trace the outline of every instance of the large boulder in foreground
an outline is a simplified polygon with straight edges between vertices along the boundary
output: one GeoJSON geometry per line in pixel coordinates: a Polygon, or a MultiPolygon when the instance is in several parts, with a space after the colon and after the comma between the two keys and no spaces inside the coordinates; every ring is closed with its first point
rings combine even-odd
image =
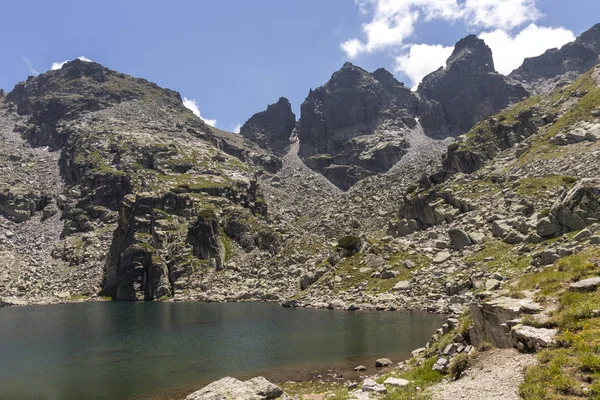
{"type": "Polygon", "coordinates": [[[286,98],[282,97],[274,104],[269,105],[266,110],[253,115],[240,129],[240,134],[250,140],[256,143],[262,148],[273,151],[277,155],[282,156],[286,153],[289,147],[289,140],[296,123],[296,117],[292,110],[290,102],[286,98]]]}
{"type": "Polygon", "coordinates": [[[231,377],[225,377],[208,385],[202,389],[195,392],[187,396],[185,400],[272,400],[277,399],[286,400],[290,398],[277,386],[268,381],[263,377],[257,377],[244,382],[231,377]]]}
{"type": "Polygon", "coordinates": [[[448,135],[457,136],[468,131],[477,122],[495,114],[510,104],[519,101],[528,95],[527,91],[520,85],[495,71],[491,50],[484,41],[473,35],[469,35],[457,43],[452,54],[448,59],[445,68],[441,68],[426,76],[418,87],[418,92],[427,99],[437,101],[443,108],[448,124],[448,135]]]}

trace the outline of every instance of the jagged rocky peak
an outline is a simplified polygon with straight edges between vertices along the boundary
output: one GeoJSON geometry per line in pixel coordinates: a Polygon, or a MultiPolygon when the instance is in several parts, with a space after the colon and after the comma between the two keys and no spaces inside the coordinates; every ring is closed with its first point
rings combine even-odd
{"type": "Polygon", "coordinates": [[[597,24],[583,33],[573,42],[566,44],[559,49],[555,48],[548,50],[540,56],[525,59],[522,65],[508,76],[518,81],[531,92],[537,94],[547,93],[574,80],[600,62],[600,24],[597,24]]]}
{"type": "Polygon", "coordinates": [[[323,174],[336,185],[345,190],[362,178],[386,171],[400,160],[408,148],[406,133],[418,126],[417,117],[426,131],[444,131],[440,125],[444,123],[441,108],[436,104],[429,103],[401,83],[390,73],[383,68],[371,73],[348,62],[339,71],[335,72],[326,84],[311,91],[301,107],[301,116],[298,132],[300,142],[299,155],[309,167],[323,174]]]}
{"type": "Polygon", "coordinates": [[[521,85],[495,71],[491,50],[484,41],[471,34],[457,42],[452,55],[448,58],[446,68],[441,68],[425,77],[418,87],[418,92],[429,100],[433,100],[439,103],[444,111],[448,126],[447,135],[457,136],[468,131],[475,123],[492,115],[509,105],[529,95],[521,85]]]}
{"type": "Polygon", "coordinates": [[[258,144],[262,148],[273,151],[277,155],[284,155],[288,150],[290,136],[296,124],[296,117],[292,110],[291,104],[287,98],[281,97],[278,102],[268,106],[266,110],[253,115],[240,129],[240,134],[258,144]]]}
{"type": "Polygon", "coordinates": [[[453,51],[446,64],[448,69],[456,68],[460,68],[462,73],[466,72],[475,75],[492,72],[495,72],[494,64],[491,49],[486,45],[484,41],[478,38],[474,35],[469,35],[457,42],[453,51]]]}

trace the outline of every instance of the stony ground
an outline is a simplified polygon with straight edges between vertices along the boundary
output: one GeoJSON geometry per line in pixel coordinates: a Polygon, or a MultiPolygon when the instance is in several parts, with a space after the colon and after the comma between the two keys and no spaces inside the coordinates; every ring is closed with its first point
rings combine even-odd
{"type": "Polygon", "coordinates": [[[521,398],[516,391],[523,380],[523,371],[525,367],[535,363],[534,355],[520,353],[513,349],[493,349],[479,354],[473,364],[458,381],[440,383],[431,389],[433,400],[455,400],[459,399],[480,400],[496,399],[503,400],[516,400],[521,398]]]}

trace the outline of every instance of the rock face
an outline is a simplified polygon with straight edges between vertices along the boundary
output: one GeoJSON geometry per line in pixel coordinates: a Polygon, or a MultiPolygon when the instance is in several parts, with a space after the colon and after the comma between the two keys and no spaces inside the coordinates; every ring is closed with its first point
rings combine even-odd
{"type": "Polygon", "coordinates": [[[282,156],[286,153],[289,148],[289,144],[290,136],[296,124],[296,117],[292,110],[291,106],[288,99],[281,97],[276,104],[269,105],[266,110],[253,115],[240,129],[241,135],[256,143],[261,147],[272,151],[276,154],[282,156]]]}
{"type": "Polygon", "coordinates": [[[473,35],[469,35],[457,43],[452,54],[448,59],[445,68],[441,68],[425,77],[419,86],[418,92],[428,99],[437,101],[443,108],[448,124],[448,134],[454,136],[467,132],[475,123],[494,114],[508,105],[519,100],[528,95],[526,91],[519,85],[509,80],[495,71],[491,49],[480,39],[473,35]]]}
{"type": "Polygon", "coordinates": [[[567,44],[559,49],[555,48],[548,50],[540,56],[525,59],[522,65],[508,76],[520,82],[531,92],[537,94],[549,92],[560,86],[573,80],[600,62],[600,24],[597,24],[583,33],[573,42],[567,44]]]}
{"type": "Polygon", "coordinates": [[[388,71],[381,69],[371,73],[347,62],[325,85],[311,91],[302,105],[298,135],[300,142],[299,155],[309,167],[322,173],[337,186],[345,190],[364,177],[386,171],[400,160],[408,148],[406,133],[420,124],[426,132],[436,133],[443,130],[443,119],[439,105],[427,102],[395,79],[388,71]]]}
{"type": "Polygon", "coordinates": [[[473,327],[470,332],[471,343],[475,346],[483,342],[487,342],[498,348],[509,348],[513,347],[513,343],[510,333],[510,327],[507,326],[507,322],[517,319],[523,314],[530,314],[538,312],[542,309],[540,305],[528,299],[516,299],[505,297],[500,297],[479,303],[473,302],[470,306],[469,312],[474,321],[473,327]]]}
{"type": "Polygon", "coordinates": [[[537,224],[537,233],[542,237],[551,237],[563,233],[577,230],[581,230],[592,224],[597,222],[600,218],[600,179],[596,178],[586,178],[578,182],[570,191],[566,193],[565,197],[556,203],[552,208],[549,216],[540,219],[537,224]]]}

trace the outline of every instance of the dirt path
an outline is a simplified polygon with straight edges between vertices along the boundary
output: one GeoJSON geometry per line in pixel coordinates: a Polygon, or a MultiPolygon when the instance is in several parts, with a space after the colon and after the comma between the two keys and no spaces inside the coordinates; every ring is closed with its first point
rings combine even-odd
{"type": "Polygon", "coordinates": [[[535,355],[521,354],[512,349],[494,349],[483,353],[475,360],[473,365],[463,376],[459,381],[440,383],[432,388],[433,400],[454,400],[458,399],[481,400],[497,399],[508,400],[515,400],[520,398],[517,393],[518,387],[523,379],[523,369],[528,365],[535,363],[535,355]]]}

